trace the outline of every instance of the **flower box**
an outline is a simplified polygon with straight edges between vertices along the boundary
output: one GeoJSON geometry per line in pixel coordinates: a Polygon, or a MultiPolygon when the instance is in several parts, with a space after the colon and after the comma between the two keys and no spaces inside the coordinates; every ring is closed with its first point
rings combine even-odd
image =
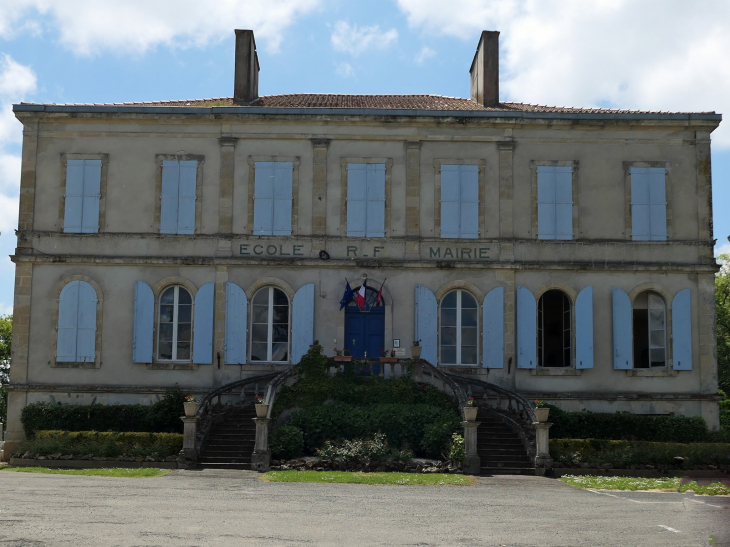
{"type": "Polygon", "coordinates": [[[542,407],[544,408],[535,408],[535,412],[537,421],[540,422],[546,422],[548,419],[550,408],[546,408],[542,407]]]}
{"type": "Polygon", "coordinates": [[[256,403],[255,407],[257,418],[265,418],[267,417],[269,405],[264,403],[260,404],[256,403]]]}
{"type": "Polygon", "coordinates": [[[350,355],[337,355],[333,357],[333,358],[335,362],[351,362],[353,357],[350,355]]]}
{"type": "Polygon", "coordinates": [[[410,351],[411,349],[411,355],[413,359],[420,359],[421,357],[422,346],[411,346],[410,351]]]}
{"type": "Polygon", "coordinates": [[[380,363],[396,363],[398,362],[398,358],[396,357],[380,357],[380,363]]]}
{"type": "Polygon", "coordinates": [[[199,403],[195,402],[184,402],[184,411],[186,417],[193,417],[197,414],[199,407],[199,403]]]}
{"type": "Polygon", "coordinates": [[[467,406],[463,408],[464,418],[466,422],[472,422],[476,421],[477,416],[478,412],[478,407],[474,406],[467,406]]]}

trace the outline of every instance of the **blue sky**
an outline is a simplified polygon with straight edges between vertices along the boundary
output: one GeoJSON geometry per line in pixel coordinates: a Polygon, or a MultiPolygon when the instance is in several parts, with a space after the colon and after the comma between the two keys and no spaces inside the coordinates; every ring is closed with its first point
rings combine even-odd
{"type": "MultiPolygon", "coordinates": [[[[501,30],[501,100],[568,106],[591,106],[730,113],[730,61],[730,2],[708,0],[699,4],[670,0],[598,0],[588,3],[577,0],[375,0],[355,3],[337,0],[233,0],[212,4],[191,0],[127,0],[121,3],[92,0],[3,0],[0,11],[0,257],[11,254],[15,246],[21,127],[9,111],[10,104],[21,101],[62,103],[143,101],[231,96],[233,84],[234,28],[254,28],[261,67],[260,95],[303,92],[348,93],[422,93],[464,97],[469,95],[468,70],[481,29],[501,30]]],[[[716,251],[730,252],[730,184],[730,123],[727,119],[713,135],[713,181],[716,251]]],[[[12,310],[14,267],[8,258],[0,258],[0,314],[12,310]]]]}

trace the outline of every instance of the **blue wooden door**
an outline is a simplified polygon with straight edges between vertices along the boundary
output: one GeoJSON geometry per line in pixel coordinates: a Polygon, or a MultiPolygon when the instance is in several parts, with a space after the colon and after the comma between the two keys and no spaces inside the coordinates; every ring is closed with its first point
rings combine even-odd
{"type": "Polygon", "coordinates": [[[369,311],[362,311],[356,306],[346,306],[345,311],[345,346],[355,358],[364,358],[366,350],[368,358],[377,359],[380,355],[380,350],[384,348],[384,310],[382,306],[373,308],[369,311]]]}

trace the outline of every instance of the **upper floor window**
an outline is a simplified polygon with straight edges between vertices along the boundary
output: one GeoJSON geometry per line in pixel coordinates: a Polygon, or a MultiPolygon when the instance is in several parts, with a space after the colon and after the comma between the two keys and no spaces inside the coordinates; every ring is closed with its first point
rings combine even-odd
{"type": "Polygon", "coordinates": [[[537,193],[538,239],[569,240],[573,238],[573,223],[572,166],[537,166],[537,193]]]}
{"type": "Polygon", "coordinates": [[[479,167],[475,165],[441,165],[441,195],[440,199],[441,213],[441,238],[478,238],[479,234],[479,167]]]}
{"type": "Polygon", "coordinates": [[[441,303],[440,324],[440,364],[447,365],[457,365],[474,366],[478,364],[478,306],[477,301],[471,294],[466,291],[460,289],[449,292],[443,299],[441,303]]]}
{"type": "Polygon", "coordinates": [[[192,313],[193,303],[191,295],[184,287],[174,286],[166,289],[160,297],[158,331],[158,360],[185,361],[191,360],[192,332],[192,313]]]}
{"type": "Polygon", "coordinates": [[[257,292],[252,301],[251,356],[251,361],[264,362],[288,362],[289,356],[289,334],[290,330],[289,323],[290,318],[288,297],[283,291],[275,287],[265,287],[257,292]]]}
{"type": "Polygon", "coordinates": [[[538,304],[538,367],[571,367],[572,312],[570,299],[565,293],[556,289],[546,291],[540,298],[538,304]]]}
{"type": "Polygon", "coordinates": [[[57,333],[57,362],[95,362],[96,353],[97,305],[97,294],[93,287],[85,281],[76,280],[66,284],[60,294],[59,301],[59,311],[57,333]]]}
{"type": "Polygon", "coordinates": [[[631,183],[631,206],[632,240],[645,240],[665,241],[667,237],[667,210],[666,187],[666,172],[664,168],[632,167],[630,171],[631,183]]]}
{"type": "Polygon", "coordinates": [[[386,164],[349,163],[347,167],[347,237],[385,237],[385,192],[386,164]]]}
{"type": "Polygon", "coordinates": [[[167,234],[195,234],[197,175],[198,162],[193,160],[162,160],[162,175],[160,221],[160,233],[167,234]]]}
{"type": "Polygon", "coordinates": [[[97,233],[99,229],[99,206],[101,191],[101,181],[102,161],[98,159],[67,159],[66,164],[66,176],[64,216],[64,233],[97,233]]]}
{"type": "Polygon", "coordinates": [[[256,161],[255,166],[254,199],[254,214],[253,235],[292,235],[292,195],[293,162],[270,162],[256,161]]]}
{"type": "Polygon", "coordinates": [[[667,359],[666,308],[664,300],[659,293],[652,291],[644,291],[637,296],[633,303],[633,338],[634,368],[650,368],[666,366],[667,359]]]}

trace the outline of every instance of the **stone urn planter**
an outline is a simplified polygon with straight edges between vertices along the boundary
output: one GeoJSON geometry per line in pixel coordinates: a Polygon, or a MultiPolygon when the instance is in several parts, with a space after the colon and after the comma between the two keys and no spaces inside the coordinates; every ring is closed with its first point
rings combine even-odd
{"type": "Polygon", "coordinates": [[[184,411],[186,417],[193,417],[197,414],[199,407],[199,403],[195,402],[184,402],[184,411]]]}
{"type": "Polygon", "coordinates": [[[548,408],[535,408],[535,412],[537,421],[540,422],[546,422],[548,419],[550,409],[548,408]]]}
{"type": "Polygon", "coordinates": [[[269,405],[264,403],[258,404],[258,402],[255,406],[256,414],[257,418],[266,418],[267,416],[269,405]]]}
{"type": "Polygon", "coordinates": [[[335,362],[351,362],[353,357],[350,355],[345,355],[337,356],[337,355],[333,357],[333,358],[335,362]]]}
{"type": "Polygon", "coordinates": [[[397,357],[380,357],[380,363],[397,363],[398,359],[397,357]]]}
{"type": "Polygon", "coordinates": [[[476,420],[477,415],[478,411],[478,407],[474,406],[467,406],[463,408],[464,417],[465,421],[472,422],[476,420]]]}
{"type": "Polygon", "coordinates": [[[420,359],[421,357],[422,346],[411,346],[411,355],[413,359],[420,359]]]}

